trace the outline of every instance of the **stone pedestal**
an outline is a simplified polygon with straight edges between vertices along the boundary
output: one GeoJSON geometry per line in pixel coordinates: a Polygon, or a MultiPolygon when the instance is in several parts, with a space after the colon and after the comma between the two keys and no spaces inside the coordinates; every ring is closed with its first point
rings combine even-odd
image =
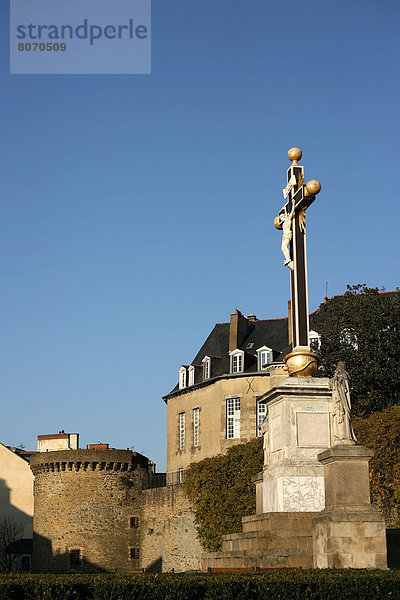
{"type": "Polygon", "coordinates": [[[318,459],[324,469],[325,483],[325,509],[313,519],[313,563],[315,568],[387,568],[386,545],[386,534],[384,518],[370,504],[368,460],[374,455],[372,451],[361,446],[348,446],[342,445],[325,450],[318,455],[318,459]]]}
{"type": "Polygon", "coordinates": [[[257,502],[257,513],[278,512],[319,512],[325,507],[324,477],[323,468],[316,455],[331,445],[331,421],[330,417],[332,396],[328,378],[288,377],[280,382],[259,400],[267,403],[267,417],[263,424],[264,444],[264,463],[262,489],[262,509],[257,502]]]}

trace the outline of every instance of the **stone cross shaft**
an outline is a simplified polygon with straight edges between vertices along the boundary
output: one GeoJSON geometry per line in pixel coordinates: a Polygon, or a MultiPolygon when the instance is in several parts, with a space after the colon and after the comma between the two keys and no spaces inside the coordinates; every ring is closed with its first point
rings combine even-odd
{"type": "Polygon", "coordinates": [[[304,185],[304,167],[298,164],[302,156],[301,149],[293,148],[288,151],[288,156],[292,163],[287,171],[287,185],[282,192],[287,200],[286,204],[282,207],[274,223],[277,228],[283,230],[282,249],[285,259],[284,264],[289,267],[291,280],[291,331],[293,348],[300,346],[309,347],[309,323],[308,300],[306,246],[305,212],[315,199],[316,194],[320,191],[321,187],[318,181],[313,180],[304,185]]]}

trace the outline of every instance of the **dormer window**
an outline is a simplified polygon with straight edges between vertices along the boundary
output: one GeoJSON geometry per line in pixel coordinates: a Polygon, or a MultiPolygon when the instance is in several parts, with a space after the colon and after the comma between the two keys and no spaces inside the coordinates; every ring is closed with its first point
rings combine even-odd
{"type": "Polygon", "coordinates": [[[183,389],[187,387],[187,371],[186,367],[182,366],[179,370],[179,389],[183,389]]]}
{"type": "Polygon", "coordinates": [[[273,362],[273,353],[272,349],[266,346],[263,346],[257,350],[257,354],[258,368],[259,371],[264,370],[273,362]]]}
{"type": "Polygon", "coordinates": [[[207,380],[210,379],[211,375],[211,359],[209,356],[205,356],[202,362],[203,364],[203,380],[207,380]]]}
{"type": "Polygon", "coordinates": [[[311,351],[316,352],[318,351],[321,345],[321,335],[317,332],[313,330],[309,330],[309,339],[310,347],[311,351]]]}
{"type": "Polygon", "coordinates": [[[190,386],[194,385],[195,381],[195,367],[192,365],[190,365],[188,370],[189,376],[189,381],[188,385],[190,386]]]}
{"type": "Polygon", "coordinates": [[[244,368],[244,351],[236,349],[230,352],[230,372],[233,373],[239,373],[243,372],[244,368]]]}

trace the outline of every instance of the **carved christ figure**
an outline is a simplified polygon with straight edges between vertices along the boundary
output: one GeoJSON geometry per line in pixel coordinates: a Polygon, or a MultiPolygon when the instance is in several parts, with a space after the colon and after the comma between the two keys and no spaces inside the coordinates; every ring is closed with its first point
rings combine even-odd
{"type": "Polygon", "coordinates": [[[289,246],[291,242],[293,237],[292,224],[295,213],[295,206],[293,201],[292,204],[292,208],[290,213],[288,214],[285,207],[285,212],[279,217],[283,232],[281,249],[285,259],[284,265],[291,267],[292,259],[290,253],[289,246]]]}
{"type": "Polygon", "coordinates": [[[349,376],[345,369],[345,363],[341,360],[337,366],[334,376],[330,381],[330,386],[332,390],[333,410],[333,430],[334,438],[333,445],[355,445],[357,442],[353,429],[351,421],[351,406],[349,382],[349,376]]]}

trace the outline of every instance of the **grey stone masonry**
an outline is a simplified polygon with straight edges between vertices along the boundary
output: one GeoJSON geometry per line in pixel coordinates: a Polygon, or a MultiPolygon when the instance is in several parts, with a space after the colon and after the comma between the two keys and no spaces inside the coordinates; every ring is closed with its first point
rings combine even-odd
{"type": "Polygon", "coordinates": [[[313,519],[313,567],[318,568],[387,568],[386,541],[386,534],[384,518],[370,504],[368,460],[374,455],[372,451],[361,446],[343,445],[330,448],[318,455],[318,459],[324,467],[326,505],[324,510],[313,519]]]}

